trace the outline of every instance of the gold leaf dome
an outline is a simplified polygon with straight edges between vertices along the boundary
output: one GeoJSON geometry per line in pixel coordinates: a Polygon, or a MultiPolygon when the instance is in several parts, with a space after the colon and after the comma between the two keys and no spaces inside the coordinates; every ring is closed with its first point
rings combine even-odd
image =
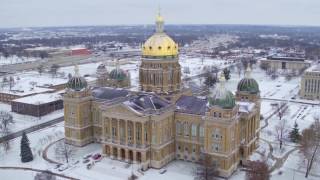
{"type": "Polygon", "coordinates": [[[142,54],[143,56],[156,57],[177,56],[178,54],[178,44],[163,31],[163,28],[164,20],[160,13],[156,16],[156,33],[154,34],[148,39],[147,40],[142,47],[142,54]]]}

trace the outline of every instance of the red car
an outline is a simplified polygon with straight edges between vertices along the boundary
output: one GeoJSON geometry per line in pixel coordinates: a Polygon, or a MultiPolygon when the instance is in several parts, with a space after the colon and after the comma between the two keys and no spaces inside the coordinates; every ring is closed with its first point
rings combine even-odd
{"type": "Polygon", "coordinates": [[[102,159],[102,155],[100,153],[98,153],[94,155],[93,154],[92,159],[95,161],[100,161],[102,159]]]}

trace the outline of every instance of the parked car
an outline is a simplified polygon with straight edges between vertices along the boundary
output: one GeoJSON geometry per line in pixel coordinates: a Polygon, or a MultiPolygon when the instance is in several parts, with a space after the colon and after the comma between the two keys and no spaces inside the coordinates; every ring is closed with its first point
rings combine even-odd
{"type": "Polygon", "coordinates": [[[92,168],[94,164],[94,162],[90,162],[92,163],[88,163],[86,166],[88,170],[92,168]]]}
{"type": "Polygon", "coordinates": [[[58,171],[63,171],[67,169],[68,169],[69,165],[68,167],[68,164],[65,164],[61,165],[58,169],[58,171]]]}
{"type": "Polygon", "coordinates": [[[97,162],[98,161],[102,160],[102,155],[99,153],[98,153],[94,155],[93,154],[92,159],[97,162]]]}
{"type": "Polygon", "coordinates": [[[85,164],[91,161],[90,160],[90,159],[85,159],[81,162],[85,164]]]}
{"type": "Polygon", "coordinates": [[[55,169],[59,169],[57,168],[61,167],[62,164],[58,164],[53,168],[55,169]]]}
{"type": "Polygon", "coordinates": [[[81,161],[78,160],[73,162],[72,161],[72,165],[75,165],[79,163],[81,161]]]}
{"type": "Polygon", "coordinates": [[[162,174],[166,173],[167,170],[166,169],[162,169],[158,171],[160,172],[158,173],[162,174]]]}
{"type": "Polygon", "coordinates": [[[87,159],[93,156],[91,155],[93,154],[88,154],[84,156],[83,159],[87,159]]]}

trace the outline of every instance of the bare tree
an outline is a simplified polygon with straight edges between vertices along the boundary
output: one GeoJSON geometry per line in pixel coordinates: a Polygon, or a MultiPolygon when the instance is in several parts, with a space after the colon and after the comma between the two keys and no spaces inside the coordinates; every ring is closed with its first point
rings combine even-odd
{"type": "Polygon", "coordinates": [[[300,150],[304,156],[304,159],[307,160],[307,164],[305,177],[307,178],[311,170],[314,163],[315,162],[318,160],[319,160],[320,152],[320,123],[318,118],[315,118],[315,122],[311,125],[311,127],[306,129],[302,131],[302,134],[300,142],[301,146],[300,145],[300,150]]]}
{"type": "MultiPolygon", "coordinates": [[[[15,123],[14,122],[12,115],[9,113],[4,111],[0,111],[0,133],[4,136],[10,134],[10,126],[15,123]]],[[[4,140],[0,145],[1,145],[4,151],[4,152],[8,152],[11,146],[10,145],[10,141],[8,140],[4,140]]]]}
{"type": "Polygon", "coordinates": [[[58,64],[54,64],[50,67],[50,71],[49,71],[52,75],[52,77],[55,77],[57,74],[60,67],[58,64]]]}
{"type": "Polygon", "coordinates": [[[270,178],[269,168],[267,163],[265,162],[267,161],[261,161],[257,160],[259,161],[248,161],[247,166],[246,170],[245,168],[246,174],[246,179],[249,180],[269,180],[270,178]]]}
{"type": "Polygon", "coordinates": [[[195,169],[194,174],[194,179],[197,180],[214,180],[218,179],[217,177],[219,174],[218,169],[217,171],[218,167],[217,163],[212,163],[211,158],[209,155],[202,153],[201,155],[200,162],[199,166],[195,169]]]}
{"type": "Polygon", "coordinates": [[[44,66],[45,65],[41,64],[37,67],[37,70],[40,75],[41,76],[44,71],[44,66]]]}
{"type": "Polygon", "coordinates": [[[32,86],[33,90],[34,88],[37,84],[37,82],[33,81],[32,81],[28,83],[32,86]]]}
{"type": "Polygon", "coordinates": [[[282,149],[282,145],[283,145],[284,138],[289,132],[287,124],[287,120],[286,119],[282,119],[276,126],[275,128],[276,132],[276,137],[279,142],[280,149],[282,149]]]}
{"type": "Polygon", "coordinates": [[[274,107],[276,110],[275,112],[280,121],[281,121],[283,117],[289,113],[289,111],[288,106],[286,102],[282,102],[275,104],[274,107]]]}
{"type": "Polygon", "coordinates": [[[5,135],[9,134],[10,130],[10,125],[14,124],[14,122],[13,118],[11,114],[5,111],[0,111],[0,127],[1,133],[5,135]]]}
{"type": "Polygon", "coordinates": [[[57,143],[55,147],[55,157],[58,159],[67,163],[69,163],[70,160],[73,159],[74,155],[75,155],[76,149],[75,150],[74,146],[70,145],[65,143],[65,141],[61,141],[57,142],[57,143]]]}
{"type": "Polygon", "coordinates": [[[11,75],[9,78],[9,89],[11,90],[14,85],[15,81],[13,77],[11,75]]]}

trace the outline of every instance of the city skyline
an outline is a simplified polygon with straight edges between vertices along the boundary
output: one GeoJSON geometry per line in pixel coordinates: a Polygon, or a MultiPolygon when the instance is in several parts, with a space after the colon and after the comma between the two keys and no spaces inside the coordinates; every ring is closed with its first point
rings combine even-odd
{"type": "Polygon", "coordinates": [[[307,1],[301,0],[274,0],[264,1],[244,0],[240,1],[234,0],[203,0],[199,2],[188,0],[183,1],[179,0],[172,2],[168,0],[158,1],[152,1],[142,0],[134,2],[127,0],[110,1],[100,0],[87,1],[83,0],[78,1],[74,0],[63,1],[61,0],[52,1],[44,0],[31,0],[27,1],[17,0],[3,0],[0,3],[0,28],[21,27],[71,26],[102,25],[136,25],[153,24],[155,15],[159,6],[167,24],[235,24],[258,25],[291,25],[314,26],[320,26],[320,22],[315,20],[320,18],[320,11],[317,10],[320,6],[320,2],[316,0],[311,0],[307,1]]]}

